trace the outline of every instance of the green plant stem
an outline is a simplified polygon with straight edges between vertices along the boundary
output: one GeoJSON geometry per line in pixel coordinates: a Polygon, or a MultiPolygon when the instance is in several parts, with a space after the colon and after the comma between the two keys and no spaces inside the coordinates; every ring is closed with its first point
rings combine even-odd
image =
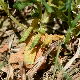
{"type": "Polygon", "coordinates": [[[71,4],[72,0],[69,0],[68,12],[68,19],[70,27],[71,27],[71,4]]]}
{"type": "Polygon", "coordinates": [[[3,9],[4,10],[5,10],[4,6],[1,0],[0,1],[0,3],[3,9]]]}
{"type": "Polygon", "coordinates": [[[20,23],[11,15],[8,16],[16,23],[24,29],[27,30],[27,28],[26,28],[20,23]]]}
{"type": "Polygon", "coordinates": [[[37,5],[39,12],[39,18],[41,21],[42,17],[42,10],[41,3],[40,1],[37,5]]]}
{"type": "Polygon", "coordinates": [[[50,6],[52,1],[52,0],[49,0],[48,3],[50,6]]]}
{"type": "Polygon", "coordinates": [[[24,29],[27,30],[24,26],[17,21],[9,12],[9,10],[6,3],[4,1],[4,3],[0,0],[0,3],[3,9],[12,20],[24,29]]]}
{"type": "Polygon", "coordinates": [[[61,41],[58,48],[56,57],[55,62],[53,74],[53,80],[55,75],[57,63],[59,54],[60,52],[62,41],[61,41]]]}
{"type": "Polygon", "coordinates": [[[80,12],[73,21],[72,24],[71,29],[75,27],[76,24],[80,18],[80,12]]]}
{"type": "Polygon", "coordinates": [[[3,11],[4,9],[7,14],[8,15],[9,15],[9,11],[7,5],[4,1],[4,0],[3,1],[2,3],[2,0],[0,0],[0,3],[3,9],[3,11]]]}

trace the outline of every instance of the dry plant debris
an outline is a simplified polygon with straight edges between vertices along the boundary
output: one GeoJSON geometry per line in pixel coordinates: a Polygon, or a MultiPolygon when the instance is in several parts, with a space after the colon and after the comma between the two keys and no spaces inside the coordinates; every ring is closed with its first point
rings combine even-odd
{"type": "MultiPolygon", "coordinates": [[[[0,31],[0,61],[0,80],[36,80],[42,79],[40,80],[53,80],[53,72],[54,65],[53,61],[55,58],[58,48],[58,46],[61,41],[62,38],[63,40],[63,45],[61,46],[60,53],[58,59],[58,66],[56,67],[57,71],[56,69],[55,79],[54,80],[65,80],[63,75],[64,71],[68,72],[72,78],[72,80],[80,80],[80,44],[80,39],[78,38],[80,35],[80,31],[79,33],[80,27],[80,21],[78,21],[78,23],[73,31],[72,35],[75,35],[76,33],[76,37],[72,36],[71,37],[68,45],[65,45],[64,42],[65,38],[64,35],[58,35],[61,34],[65,34],[65,30],[67,32],[66,24],[64,20],[63,22],[64,17],[62,15],[53,19],[55,19],[53,24],[52,22],[52,27],[51,25],[47,25],[47,29],[49,27],[51,28],[50,31],[54,30],[54,34],[53,36],[50,32],[50,35],[46,33],[47,34],[42,34],[39,41],[36,46],[31,49],[31,50],[29,49],[31,45],[31,44],[36,37],[37,36],[35,32],[36,32],[37,28],[40,25],[36,25],[37,27],[34,26],[35,29],[33,30],[28,38],[24,43],[27,45],[25,46],[21,44],[17,45],[17,43],[21,37],[24,32],[24,30],[20,27],[16,26],[16,24],[8,18],[7,19],[6,15],[3,10],[1,10],[0,11],[0,31]],[[5,61],[7,64],[6,66],[4,63],[5,61]],[[59,30],[59,27],[63,28],[59,30]],[[34,78],[35,76],[36,74],[36,78],[34,78]],[[78,42],[79,40],[79,44],[78,42]],[[48,67],[49,65],[49,69],[48,67]],[[62,16],[62,19],[61,17],[62,16]],[[54,25],[54,28],[53,26],[54,25]],[[64,29],[64,32],[63,30],[64,29]],[[40,72],[41,71],[43,72],[40,72]],[[40,78],[37,78],[38,77],[40,78]]],[[[22,23],[26,28],[30,25],[33,19],[30,19],[31,17],[32,6],[26,6],[23,10],[19,11],[16,9],[8,8],[10,9],[10,13],[12,13],[16,19],[22,23]],[[25,21],[26,20],[28,21],[25,21]]],[[[74,16],[74,14],[72,10],[73,16],[72,20],[76,17],[75,15],[79,15],[76,13],[74,16]]],[[[44,22],[47,22],[47,19],[50,17],[51,13],[50,13],[47,18],[44,22]]],[[[79,14],[80,9],[78,7],[78,12],[79,14]]],[[[58,16],[57,13],[58,9],[56,12],[56,16],[58,16]]],[[[51,6],[56,7],[57,10],[57,7],[53,5],[51,6]]],[[[79,0],[75,0],[76,2],[79,0]]],[[[16,2],[16,0],[13,1],[16,2]]],[[[35,4],[34,7],[36,6],[37,7],[35,4]]],[[[9,3],[8,6],[9,8],[9,3]]],[[[46,1],[48,0],[44,0],[46,1]]],[[[42,4],[41,6],[43,6],[42,4]]],[[[1,9],[1,6],[0,8],[1,9]]],[[[34,24],[35,26],[35,23],[34,24]]],[[[68,28],[68,25],[67,26],[68,28]]]]}
{"type": "Polygon", "coordinates": [[[4,53],[4,52],[9,50],[9,48],[7,44],[5,44],[1,50],[0,48],[0,53],[4,53]]]}
{"type": "MultiPolygon", "coordinates": [[[[32,36],[32,37],[28,38],[28,40],[26,41],[26,47],[24,47],[21,49],[16,54],[12,54],[10,55],[9,61],[8,61],[9,63],[17,63],[18,62],[19,63],[20,61],[23,61],[26,62],[28,64],[26,65],[26,69],[27,67],[29,68],[30,67],[31,68],[32,65],[31,66],[29,66],[30,64],[34,64],[34,62],[36,62],[38,58],[41,57],[44,54],[45,49],[46,49],[46,52],[48,48],[46,48],[44,47],[44,48],[43,47],[41,48],[41,46],[38,47],[37,46],[30,50],[29,49],[32,42],[36,36],[32,36]],[[36,47],[37,47],[37,48],[36,47]],[[24,54],[23,53],[24,53],[24,54]]],[[[45,45],[48,45],[52,43],[52,41],[60,40],[59,39],[64,38],[64,36],[63,35],[61,36],[61,35],[47,35],[46,33],[44,36],[41,37],[41,41],[44,41],[45,42],[45,40],[48,41],[48,44],[46,42],[45,45]],[[51,39],[48,38],[50,36],[51,39]],[[53,38],[53,37],[55,37],[53,38]],[[46,37],[46,38],[45,38],[46,37]]],[[[43,44],[42,44],[43,45],[43,44]]],[[[58,48],[57,48],[58,49],[58,48]]],[[[44,63],[45,63],[45,62],[44,63]]]]}

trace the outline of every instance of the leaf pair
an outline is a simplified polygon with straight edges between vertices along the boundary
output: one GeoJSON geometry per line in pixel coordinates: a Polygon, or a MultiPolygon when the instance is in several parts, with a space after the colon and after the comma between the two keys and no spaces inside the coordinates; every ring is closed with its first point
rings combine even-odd
{"type": "MultiPolygon", "coordinates": [[[[21,39],[20,39],[18,43],[22,42],[26,40],[33,29],[35,29],[35,28],[38,24],[38,20],[40,19],[36,18],[32,21],[32,22],[28,29],[26,30],[21,39]]],[[[31,49],[36,45],[40,38],[41,34],[38,34],[37,36],[32,43],[31,47],[29,48],[31,49]]]]}

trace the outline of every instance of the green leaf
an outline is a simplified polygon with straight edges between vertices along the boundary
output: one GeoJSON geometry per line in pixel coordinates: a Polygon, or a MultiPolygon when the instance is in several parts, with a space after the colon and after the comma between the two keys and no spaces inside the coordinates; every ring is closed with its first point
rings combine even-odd
{"type": "Polygon", "coordinates": [[[80,34],[80,30],[77,35],[75,36],[79,36],[80,34]]]}
{"type": "Polygon", "coordinates": [[[68,11],[68,19],[70,27],[71,27],[71,4],[72,0],[69,0],[69,4],[68,11]]]}
{"type": "Polygon", "coordinates": [[[15,8],[19,10],[22,10],[24,7],[32,5],[32,3],[22,2],[17,1],[13,6],[15,8]]]}
{"type": "Polygon", "coordinates": [[[42,34],[38,33],[37,37],[34,39],[31,45],[30,49],[32,49],[38,42],[41,36],[41,35],[42,34]]]}
{"type": "Polygon", "coordinates": [[[25,41],[28,37],[33,28],[34,27],[29,27],[25,32],[22,37],[19,41],[18,43],[25,41]]]}
{"type": "Polygon", "coordinates": [[[75,27],[76,24],[80,18],[80,14],[79,13],[72,23],[71,29],[75,27]]]}
{"type": "Polygon", "coordinates": [[[64,21],[68,21],[68,18],[61,9],[60,11],[59,9],[56,5],[52,4],[51,6],[53,7],[54,13],[51,14],[55,15],[54,18],[55,16],[64,21]]]}
{"type": "Polygon", "coordinates": [[[77,0],[77,5],[80,5],[80,0],[77,0]]]}
{"type": "Polygon", "coordinates": [[[65,72],[63,74],[65,80],[72,80],[72,79],[69,73],[65,72]]]}
{"type": "Polygon", "coordinates": [[[28,29],[27,29],[18,43],[26,40],[28,37],[33,28],[38,24],[38,20],[40,19],[36,18],[32,21],[32,22],[28,29]]]}
{"type": "Polygon", "coordinates": [[[57,65],[58,57],[60,52],[62,41],[61,41],[58,48],[56,57],[55,62],[53,73],[53,80],[55,75],[57,65]]]}
{"type": "MultiPolygon", "coordinates": [[[[71,26],[66,35],[65,44],[67,44],[70,38],[72,30],[73,30],[77,22],[80,18],[80,13],[74,20],[71,25],[71,26]]],[[[73,34],[73,33],[72,32],[72,34],[73,34]]]]}
{"type": "Polygon", "coordinates": [[[43,34],[45,34],[45,30],[42,26],[42,28],[40,28],[39,32],[43,34]]]}
{"type": "Polygon", "coordinates": [[[28,0],[16,0],[22,2],[26,2],[28,0]]]}
{"type": "Polygon", "coordinates": [[[0,69],[6,65],[8,63],[6,62],[2,62],[0,65],[0,69]]]}
{"type": "Polygon", "coordinates": [[[40,0],[18,0],[16,1],[25,2],[29,2],[33,3],[40,2],[40,0]]]}
{"type": "Polygon", "coordinates": [[[32,7],[31,15],[32,17],[37,17],[38,18],[39,17],[39,12],[38,9],[36,8],[34,6],[32,7]],[[33,11],[33,10],[35,10],[33,11]],[[35,11],[35,12],[34,11],[35,11]]]}
{"type": "Polygon", "coordinates": [[[71,34],[71,30],[69,29],[66,35],[65,44],[67,44],[70,38],[71,34]]]}
{"type": "Polygon", "coordinates": [[[45,23],[49,22],[49,21],[51,14],[52,13],[50,13],[46,10],[45,9],[44,17],[42,22],[45,23]]]}
{"type": "Polygon", "coordinates": [[[44,5],[46,8],[48,12],[54,12],[50,5],[49,5],[44,1],[46,0],[40,0],[44,5]]]}

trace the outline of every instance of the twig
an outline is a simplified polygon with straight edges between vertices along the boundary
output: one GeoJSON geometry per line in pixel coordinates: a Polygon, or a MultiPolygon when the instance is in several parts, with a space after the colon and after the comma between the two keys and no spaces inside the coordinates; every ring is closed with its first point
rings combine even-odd
{"type": "Polygon", "coordinates": [[[20,49],[21,48],[13,49],[11,47],[11,51],[16,52],[18,52],[20,49]]]}
{"type": "Polygon", "coordinates": [[[11,65],[9,65],[8,68],[7,76],[7,80],[9,80],[10,76],[13,80],[13,74],[14,76],[13,72],[13,69],[11,65]]]}
{"type": "Polygon", "coordinates": [[[48,54],[55,48],[57,47],[55,46],[58,46],[61,41],[60,39],[59,41],[57,41],[51,44],[49,49],[42,55],[44,56],[39,57],[32,68],[27,72],[28,80],[31,78],[40,67],[44,62],[47,58],[48,54]]]}
{"type": "Polygon", "coordinates": [[[15,34],[11,35],[9,42],[9,49],[10,49],[13,41],[14,35],[15,34]]]}
{"type": "Polygon", "coordinates": [[[24,66],[24,62],[22,61],[20,61],[19,64],[20,68],[21,80],[26,80],[26,75],[24,66]]]}
{"type": "Polygon", "coordinates": [[[77,67],[79,66],[80,62],[79,60],[76,64],[75,62],[75,66],[74,64],[70,69],[69,68],[67,72],[71,72],[73,70],[77,67]]]}
{"type": "MultiPolygon", "coordinates": [[[[13,30],[9,30],[4,33],[0,28],[1,34],[0,32],[0,37],[4,37],[9,36],[12,34],[14,34],[14,31],[13,30]]],[[[24,30],[20,27],[18,29],[17,27],[17,32],[24,30]]],[[[16,30],[15,31],[16,33],[16,30]]]]}
{"type": "Polygon", "coordinates": [[[79,42],[78,47],[76,53],[65,66],[63,69],[64,71],[70,67],[70,66],[77,57],[78,59],[78,57],[80,54],[80,39],[79,37],[79,42]]]}

